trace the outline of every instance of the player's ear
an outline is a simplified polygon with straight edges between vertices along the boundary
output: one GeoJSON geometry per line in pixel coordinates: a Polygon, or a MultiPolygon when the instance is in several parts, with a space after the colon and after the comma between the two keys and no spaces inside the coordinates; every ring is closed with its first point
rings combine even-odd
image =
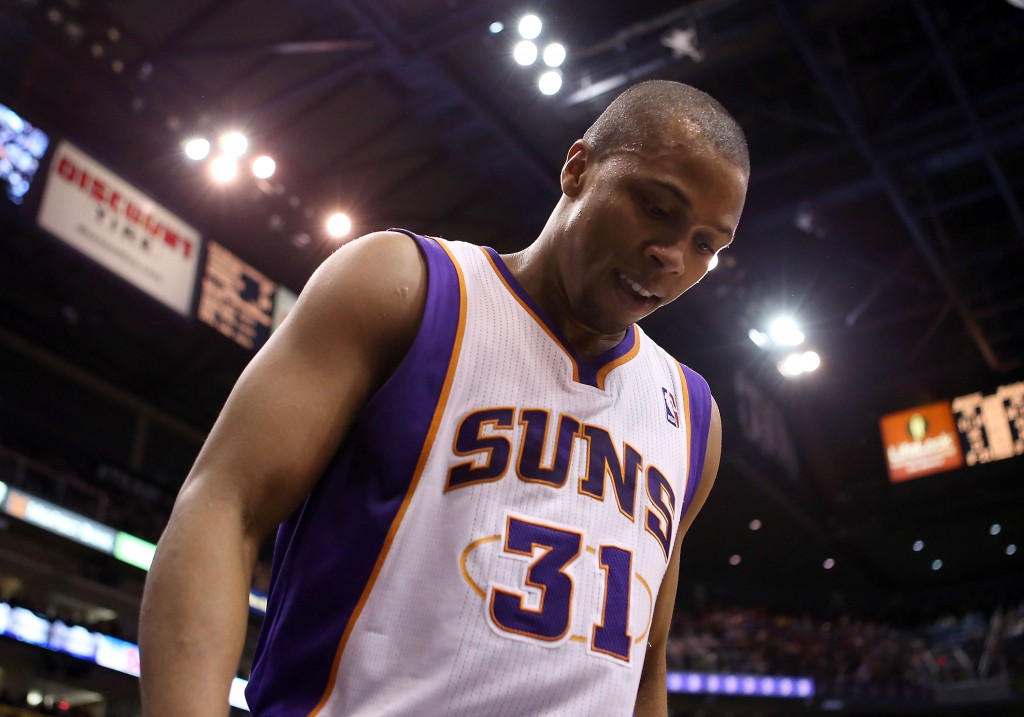
{"type": "Polygon", "coordinates": [[[561,189],[566,196],[573,197],[578,195],[582,187],[584,179],[584,173],[587,167],[593,163],[594,151],[591,145],[582,138],[573,143],[568,152],[567,157],[562,169],[560,177],[561,189]]]}

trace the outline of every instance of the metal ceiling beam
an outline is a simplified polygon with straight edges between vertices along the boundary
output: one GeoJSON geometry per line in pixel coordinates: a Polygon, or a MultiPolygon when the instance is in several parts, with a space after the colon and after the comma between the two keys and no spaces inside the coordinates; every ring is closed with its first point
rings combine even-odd
{"type": "MultiPolygon", "coordinates": [[[[681,10],[635,24],[598,43],[574,52],[574,56],[605,61],[599,68],[592,61],[585,84],[579,82],[576,91],[566,91],[561,104],[568,108],[587,102],[641,80],[667,68],[684,62],[684,58],[675,58],[667,48],[652,60],[647,45],[634,44],[623,52],[623,44],[653,33],[663,19],[669,26],[673,21],[684,19],[697,24],[699,38],[702,25],[711,25],[716,15],[740,4],[739,0],[696,0],[681,10]]],[[[685,81],[699,86],[710,79],[757,62],[778,51],[780,44],[784,41],[768,13],[758,19],[722,25],[717,32],[704,32],[705,36],[711,36],[712,45],[702,47],[708,57],[698,65],[690,60],[685,81]]],[[[882,4],[885,0],[860,0],[856,3],[825,2],[815,3],[812,10],[817,21],[828,22],[842,18],[859,17],[882,4]]],[[[745,3],[759,10],[762,3],[745,3]]]]}
{"type": "MultiPolygon", "coordinates": [[[[883,115],[883,121],[891,121],[900,112],[915,93],[919,91],[933,71],[930,55],[923,61],[912,79],[904,83],[896,100],[892,102],[883,115]]],[[[951,51],[957,49],[972,36],[967,31],[971,26],[966,22],[961,22],[956,31],[948,41],[948,45],[951,51]]],[[[975,15],[985,7],[983,3],[975,3],[973,9],[975,15]]]]}
{"type": "MultiPolygon", "coordinates": [[[[979,149],[970,142],[970,131],[964,128],[956,127],[936,131],[936,127],[948,127],[958,113],[956,106],[949,106],[896,124],[889,122],[876,135],[875,140],[885,148],[886,153],[902,160],[910,159],[927,152],[935,153],[945,146],[957,144],[973,160],[977,158],[979,149]]],[[[1024,105],[1016,103],[1006,110],[997,109],[1024,94],[1024,81],[1000,89],[979,99],[980,105],[990,105],[995,110],[988,115],[983,127],[988,132],[1000,132],[991,139],[997,150],[1014,147],[1024,140],[1024,105]]],[[[758,166],[751,179],[752,187],[761,183],[774,184],[781,176],[806,169],[822,162],[841,158],[850,150],[850,146],[832,142],[828,147],[765,167],[758,166]]],[[[947,158],[950,152],[934,155],[938,158],[947,158]]],[[[949,162],[956,162],[956,158],[949,158],[949,162]]]]}
{"type": "Polygon", "coordinates": [[[981,151],[985,163],[1007,207],[1017,234],[1018,241],[1024,242],[1024,213],[1007,177],[992,151],[991,145],[965,86],[946,48],[930,13],[921,0],[912,0],[912,4],[920,24],[924,30],[935,58],[963,113],[966,118],[972,134],[981,151]]]}
{"type": "Polygon", "coordinates": [[[841,83],[821,57],[811,38],[810,30],[786,0],[774,0],[775,10],[800,56],[815,77],[820,88],[827,96],[861,155],[877,178],[884,192],[934,277],[949,299],[969,335],[991,370],[1001,372],[1014,368],[1018,363],[1006,361],[996,354],[979,322],[972,315],[966,300],[931,245],[930,240],[899,185],[895,176],[872,146],[867,134],[839,88],[841,83]]]}
{"type": "MultiPolygon", "coordinates": [[[[260,108],[272,111],[286,105],[294,99],[316,93],[315,97],[297,112],[298,117],[318,106],[334,88],[359,76],[378,69],[380,61],[362,55],[358,60],[347,59],[306,82],[302,82],[279,93],[265,102],[260,108]]],[[[434,54],[463,42],[472,34],[477,33],[482,23],[493,11],[491,4],[482,0],[473,5],[464,8],[453,17],[448,15],[424,28],[409,40],[417,49],[417,54],[434,54]]],[[[237,73],[214,94],[225,94],[228,89],[273,61],[276,57],[269,49],[277,45],[267,45],[268,49],[260,58],[237,73]]],[[[323,6],[318,4],[312,11],[314,15],[314,21],[295,37],[306,37],[317,28],[330,21],[323,6]]],[[[283,124],[277,123],[274,128],[280,128],[283,124]]]]}
{"type": "Polygon", "coordinates": [[[200,28],[232,5],[236,4],[239,0],[213,0],[203,6],[196,12],[192,14],[182,23],[177,27],[173,29],[158,43],[151,50],[154,56],[163,56],[174,53],[180,46],[181,42],[200,28]]]}
{"type": "MultiPolygon", "coordinates": [[[[481,122],[485,124],[491,132],[509,151],[509,156],[539,188],[553,188],[556,184],[557,176],[547,162],[538,156],[535,148],[523,140],[503,118],[461,80],[448,71],[436,58],[429,54],[419,54],[402,49],[399,44],[403,32],[378,10],[359,0],[350,0],[340,7],[378,43],[397,79],[410,90],[416,90],[416,83],[437,83],[439,91],[449,92],[481,122]]],[[[415,102],[410,102],[410,110],[415,113],[418,108],[415,102]]]]}
{"type": "MultiPolygon", "coordinates": [[[[960,138],[965,143],[951,145],[949,136],[938,137],[922,130],[915,121],[913,126],[918,128],[917,134],[928,134],[920,141],[908,144],[899,140],[911,134],[902,130],[886,133],[886,144],[900,147],[889,152],[889,156],[902,163],[907,176],[911,178],[926,178],[939,173],[961,167],[980,158],[980,148],[966,137],[960,138]]],[[[816,194],[803,196],[769,211],[752,214],[745,222],[746,227],[756,227],[760,232],[781,224],[791,224],[796,213],[808,203],[815,209],[826,209],[851,203],[880,191],[882,186],[874,173],[833,186],[823,186],[816,194]]],[[[828,161],[837,161],[851,150],[844,146],[825,150],[796,161],[787,160],[772,166],[755,168],[752,183],[754,188],[752,206],[756,205],[757,187],[776,184],[792,176],[803,176],[809,168],[828,161]]],[[[997,191],[993,186],[986,186],[945,200],[934,207],[927,207],[918,212],[919,216],[930,216],[936,212],[965,205],[971,196],[973,201],[990,196],[997,191]]],[[[1024,144],[1024,112],[1014,110],[1013,115],[1022,118],[1019,124],[990,137],[994,147],[1007,149],[1014,148],[1024,144]]],[[[1022,183],[1018,181],[1013,186],[1018,187],[1022,183]]]]}

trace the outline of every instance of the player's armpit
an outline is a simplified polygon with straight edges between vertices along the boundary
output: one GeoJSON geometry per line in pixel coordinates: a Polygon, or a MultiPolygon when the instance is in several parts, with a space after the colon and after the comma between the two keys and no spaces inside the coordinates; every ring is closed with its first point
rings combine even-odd
{"type": "Polygon", "coordinates": [[[699,486],[692,503],[681,521],[671,557],[656,600],[649,642],[635,706],[635,717],[667,717],[666,654],[668,636],[673,614],[679,577],[679,557],[683,538],[710,494],[719,469],[721,453],[721,418],[717,404],[712,397],[712,410],[705,461],[699,486]]]}
{"type": "Polygon", "coordinates": [[[246,631],[247,594],[259,545],[274,527],[303,502],[364,404],[406,353],[419,327],[426,293],[426,265],[413,239],[401,234],[383,233],[357,240],[336,253],[313,275],[292,313],[239,378],[178,497],[146,583],[140,628],[143,704],[147,717],[224,714],[230,680],[236,671],[246,631]]]}

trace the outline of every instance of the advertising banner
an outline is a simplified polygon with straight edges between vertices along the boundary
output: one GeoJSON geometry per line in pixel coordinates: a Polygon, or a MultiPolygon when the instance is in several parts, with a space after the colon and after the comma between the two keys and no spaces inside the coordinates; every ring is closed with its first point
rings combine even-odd
{"type": "Polygon", "coordinates": [[[125,280],[183,315],[189,316],[201,245],[199,232],[107,168],[65,140],[59,145],[52,160],[38,216],[40,226],[125,280]]]}
{"type": "Polygon", "coordinates": [[[942,401],[883,416],[880,422],[890,481],[899,482],[961,467],[964,463],[959,437],[949,401],[942,401]]]}

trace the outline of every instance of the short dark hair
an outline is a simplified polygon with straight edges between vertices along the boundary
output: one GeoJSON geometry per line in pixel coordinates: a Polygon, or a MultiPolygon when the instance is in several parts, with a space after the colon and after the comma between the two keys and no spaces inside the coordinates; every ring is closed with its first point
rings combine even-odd
{"type": "Polygon", "coordinates": [[[728,161],[749,174],[750,164],[747,142],[743,131],[736,121],[720,103],[705,92],[684,83],[664,80],[649,80],[632,86],[619,95],[605,110],[585,133],[584,138],[594,149],[599,157],[613,150],[640,145],[660,138],[662,130],[673,120],[681,119],[693,125],[728,161]]]}

